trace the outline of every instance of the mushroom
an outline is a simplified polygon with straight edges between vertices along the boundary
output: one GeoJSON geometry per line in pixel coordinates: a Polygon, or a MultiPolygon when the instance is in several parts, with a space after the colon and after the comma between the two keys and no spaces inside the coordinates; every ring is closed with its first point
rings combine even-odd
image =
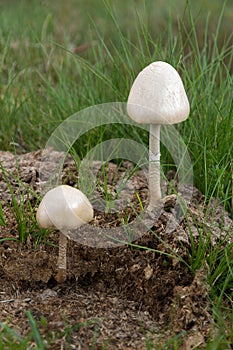
{"type": "Polygon", "coordinates": [[[41,228],[55,228],[60,231],[59,238],[58,272],[56,278],[59,283],[64,282],[66,278],[66,257],[67,239],[69,230],[76,229],[92,220],[93,218],[93,209],[91,204],[83,192],[67,185],[60,185],[47,192],[43,198],[37,210],[36,218],[38,223],[41,228]]]}
{"type": "Polygon", "coordinates": [[[155,207],[161,203],[160,172],[160,124],[175,124],[183,121],[188,117],[190,109],[189,102],[181,79],[177,71],[169,64],[165,62],[158,61],[150,64],[141,71],[136,78],[131,88],[127,103],[127,111],[132,120],[138,123],[150,124],[149,157],[149,190],[150,196],[148,210],[152,211],[155,207]]]}

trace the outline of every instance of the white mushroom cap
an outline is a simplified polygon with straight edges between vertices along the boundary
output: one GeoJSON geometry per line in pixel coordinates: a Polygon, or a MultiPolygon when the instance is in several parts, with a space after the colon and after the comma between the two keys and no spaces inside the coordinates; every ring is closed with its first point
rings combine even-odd
{"type": "Polygon", "coordinates": [[[78,228],[82,225],[87,223],[93,219],[93,209],[91,204],[86,196],[79,190],[67,185],[61,185],[47,192],[43,198],[38,208],[36,218],[39,225],[43,228],[47,228],[54,227],[60,230],[69,230],[78,228]]]}
{"type": "Polygon", "coordinates": [[[177,71],[169,64],[165,62],[157,61],[159,62],[153,62],[141,71],[136,78],[131,88],[127,103],[127,111],[130,117],[137,123],[154,124],[174,124],[183,121],[188,117],[190,109],[188,99],[186,95],[182,81],[177,71]]]}

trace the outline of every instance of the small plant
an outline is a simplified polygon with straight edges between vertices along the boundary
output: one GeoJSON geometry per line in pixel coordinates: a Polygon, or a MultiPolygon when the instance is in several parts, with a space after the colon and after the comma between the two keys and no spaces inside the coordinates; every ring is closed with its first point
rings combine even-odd
{"type": "Polygon", "coordinates": [[[45,350],[45,346],[40,334],[36,320],[34,318],[29,310],[25,312],[28,318],[30,324],[31,330],[31,336],[35,341],[37,348],[37,350],[45,350]]]}
{"type": "MultiPolygon", "coordinates": [[[[19,176],[13,176],[12,174],[8,174],[5,170],[0,163],[0,168],[2,172],[5,181],[9,190],[11,197],[11,209],[16,221],[17,225],[18,236],[17,239],[21,242],[25,242],[29,234],[34,233],[35,227],[36,227],[34,217],[34,209],[29,198],[32,193],[33,196],[33,191],[29,187],[25,188],[25,185],[20,181],[19,176]],[[18,183],[18,189],[19,189],[17,194],[15,193],[11,184],[10,178],[11,178],[18,183]]],[[[0,202],[0,225],[5,226],[6,224],[2,209],[2,206],[0,202]]]]}
{"type": "Polygon", "coordinates": [[[46,348],[39,331],[38,325],[36,321],[30,311],[28,310],[26,313],[30,326],[31,329],[28,335],[24,336],[24,337],[20,335],[14,330],[5,323],[0,322],[0,350],[31,350],[35,348],[33,344],[34,342],[36,345],[36,349],[39,350],[45,350],[45,347],[46,348]]]}
{"type": "Polygon", "coordinates": [[[29,349],[30,338],[28,337],[21,337],[16,331],[11,328],[6,324],[0,322],[0,350],[22,350],[29,349]]]}
{"type": "Polygon", "coordinates": [[[6,226],[6,222],[3,211],[1,201],[0,203],[0,226],[6,226]]]}

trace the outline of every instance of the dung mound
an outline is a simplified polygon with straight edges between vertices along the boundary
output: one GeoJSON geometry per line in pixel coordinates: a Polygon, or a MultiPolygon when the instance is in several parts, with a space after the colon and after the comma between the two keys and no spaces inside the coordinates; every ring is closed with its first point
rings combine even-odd
{"type": "MultiPolygon", "coordinates": [[[[118,210],[111,208],[106,212],[95,209],[95,217],[92,223],[77,236],[74,241],[69,241],[67,254],[68,264],[68,274],[66,282],[60,285],[55,282],[58,247],[58,234],[54,232],[50,233],[45,242],[41,241],[39,245],[35,246],[37,228],[31,215],[27,223],[31,233],[25,244],[10,240],[18,237],[19,222],[12,209],[12,194],[9,188],[9,184],[19,205],[28,210],[28,201],[32,207],[37,206],[40,189],[39,172],[41,152],[39,151],[15,158],[10,152],[0,153],[0,158],[4,171],[0,171],[0,197],[7,225],[1,228],[0,242],[0,313],[1,321],[10,323],[22,334],[27,334],[29,327],[25,312],[28,308],[39,323],[42,316],[47,319],[47,329],[40,327],[41,334],[46,336],[55,329],[64,335],[68,323],[73,329],[69,342],[78,348],[92,348],[94,341],[96,349],[102,349],[103,344],[108,344],[110,349],[145,349],[147,338],[156,343],[163,342],[169,337],[179,335],[184,350],[199,344],[203,344],[212,327],[208,297],[207,266],[192,273],[189,268],[193,245],[199,245],[200,233],[203,239],[208,239],[211,232],[211,244],[215,245],[223,236],[227,237],[232,229],[232,221],[216,201],[212,201],[207,208],[200,192],[195,189],[184,189],[192,192],[192,199],[185,214],[176,223],[177,197],[173,194],[166,196],[171,189],[170,183],[176,188],[174,173],[168,174],[169,182],[163,184],[164,204],[155,221],[149,217],[149,229],[140,231],[141,225],[137,225],[135,238],[129,245],[111,241],[103,247],[98,246],[98,242],[103,242],[101,232],[107,232],[108,241],[112,228],[120,228],[126,223],[130,225],[141,212],[142,205],[146,206],[148,195],[146,174],[139,170],[133,174],[127,188],[117,200],[118,210]],[[92,230],[98,233],[94,243],[90,245],[84,244],[92,230]],[[129,193],[131,201],[127,203],[129,193]],[[28,225],[33,220],[33,226],[28,225]]],[[[93,165],[94,172],[99,175],[98,195],[103,197],[103,192],[114,198],[117,192],[116,183],[134,167],[126,161],[119,167],[111,162],[104,166],[96,161],[93,165]]],[[[80,180],[73,160],[69,156],[63,167],[62,178],[63,183],[75,186],[80,180]]],[[[51,349],[56,348],[56,339],[52,338],[49,344],[51,349]]],[[[125,236],[119,237],[123,241],[125,236]]]]}

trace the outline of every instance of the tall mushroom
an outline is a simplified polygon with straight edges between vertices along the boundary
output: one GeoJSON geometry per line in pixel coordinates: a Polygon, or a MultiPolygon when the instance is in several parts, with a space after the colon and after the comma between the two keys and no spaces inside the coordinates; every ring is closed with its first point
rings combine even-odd
{"type": "Polygon", "coordinates": [[[148,210],[153,210],[161,201],[160,174],[160,124],[175,124],[183,121],[188,117],[190,109],[189,102],[181,79],[177,71],[169,64],[165,62],[158,61],[150,64],[141,71],[136,78],[131,88],[127,103],[127,111],[132,120],[138,123],[150,124],[149,157],[149,190],[150,196],[148,210]]]}
{"type": "Polygon", "coordinates": [[[37,221],[40,227],[45,228],[55,228],[60,231],[59,240],[58,270],[56,279],[60,283],[66,280],[66,258],[67,238],[69,230],[76,229],[92,220],[93,216],[93,209],[91,204],[85,195],[79,190],[67,185],[61,185],[47,192],[43,198],[38,208],[36,216],[37,221]]]}

